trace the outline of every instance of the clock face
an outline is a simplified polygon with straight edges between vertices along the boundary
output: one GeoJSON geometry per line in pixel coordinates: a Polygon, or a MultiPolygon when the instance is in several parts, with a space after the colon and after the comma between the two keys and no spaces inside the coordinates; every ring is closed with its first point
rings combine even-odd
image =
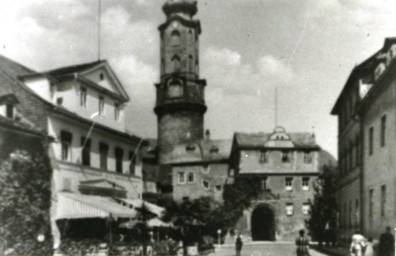
{"type": "Polygon", "coordinates": [[[177,22],[173,22],[172,25],[175,29],[176,28],[178,27],[178,23],[177,22]]]}

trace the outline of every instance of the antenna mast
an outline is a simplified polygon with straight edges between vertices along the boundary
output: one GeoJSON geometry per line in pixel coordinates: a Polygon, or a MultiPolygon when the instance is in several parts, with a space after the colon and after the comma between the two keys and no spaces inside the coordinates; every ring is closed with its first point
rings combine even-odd
{"type": "Polygon", "coordinates": [[[274,98],[275,104],[274,113],[275,125],[275,129],[278,125],[278,86],[276,86],[275,89],[275,100],[274,98]]]}
{"type": "Polygon", "coordinates": [[[100,56],[101,44],[100,46],[101,40],[101,31],[100,33],[101,29],[101,0],[98,0],[98,32],[97,30],[98,36],[98,44],[97,48],[98,52],[98,61],[100,61],[100,56]]]}

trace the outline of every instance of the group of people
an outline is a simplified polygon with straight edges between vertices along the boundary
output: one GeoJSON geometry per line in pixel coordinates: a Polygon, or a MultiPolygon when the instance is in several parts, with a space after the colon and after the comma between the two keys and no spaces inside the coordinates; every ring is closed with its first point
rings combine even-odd
{"type": "MultiPolygon", "coordinates": [[[[367,239],[362,235],[361,235],[359,231],[356,231],[352,238],[350,249],[350,256],[374,256],[374,246],[372,236],[367,239]]],[[[378,255],[383,256],[394,256],[395,250],[395,241],[394,237],[391,232],[391,228],[386,226],[386,231],[380,237],[378,247],[378,255]]]]}
{"type": "MultiPolygon", "coordinates": [[[[374,256],[374,246],[372,237],[365,238],[359,231],[356,231],[351,240],[350,251],[350,256],[374,256]]],[[[386,226],[386,231],[380,237],[378,247],[378,255],[383,256],[395,256],[395,239],[391,232],[391,228],[386,226]]],[[[305,235],[305,231],[300,229],[299,236],[295,241],[296,247],[297,245],[296,252],[297,256],[309,256],[309,239],[305,235]]],[[[236,256],[241,256],[241,252],[243,244],[241,237],[238,234],[235,245],[236,251],[236,256]]]]}

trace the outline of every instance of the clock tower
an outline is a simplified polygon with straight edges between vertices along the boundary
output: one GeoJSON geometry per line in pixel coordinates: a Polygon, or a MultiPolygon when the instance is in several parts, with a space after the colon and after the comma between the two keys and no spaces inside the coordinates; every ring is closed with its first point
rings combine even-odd
{"type": "Polygon", "coordinates": [[[204,99],[204,89],[206,85],[206,81],[199,78],[199,36],[201,32],[200,22],[192,18],[197,12],[197,1],[191,0],[167,0],[163,6],[163,10],[166,15],[166,21],[158,27],[160,34],[160,83],[156,84],[156,105],[154,109],[158,119],[158,137],[159,163],[166,163],[174,148],[177,144],[194,142],[203,138],[204,113],[207,109],[204,99]]]}

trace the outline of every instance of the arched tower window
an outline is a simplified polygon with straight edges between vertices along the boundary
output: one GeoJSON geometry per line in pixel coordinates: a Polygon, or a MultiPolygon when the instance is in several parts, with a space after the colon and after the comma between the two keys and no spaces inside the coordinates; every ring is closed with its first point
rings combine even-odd
{"type": "Polygon", "coordinates": [[[193,35],[192,30],[189,30],[188,35],[188,43],[191,44],[193,43],[194,39],[193,35]]]}
{"type": "Polygon", "coordinates": [[[168,94],[168,97],[173,98],[181,97],[183,94],[183,88],[182,84],[180,80],[175,80],[173,79],[169,81],[167,90],[168,94]]]}
{"type": "Polygon", "coordinates": [[[188,57],[188,68],[189,72],[194,72],[194,62],[193,57],[194,56],[190,55],[188,57]]]}
{"type": "Polygon", "coordinates": [[[173,68],[173,72],[177,72],[180,71],[180,58],[176,55],[174,56],[173,56],[172,60],[171,60],[173,68]]]}
{"type": "Polygon", "coordinates": [[[180,35],[179,31],[175,30],[171,33],[171,46],[173,47],[180,46],[180,35]]]}

